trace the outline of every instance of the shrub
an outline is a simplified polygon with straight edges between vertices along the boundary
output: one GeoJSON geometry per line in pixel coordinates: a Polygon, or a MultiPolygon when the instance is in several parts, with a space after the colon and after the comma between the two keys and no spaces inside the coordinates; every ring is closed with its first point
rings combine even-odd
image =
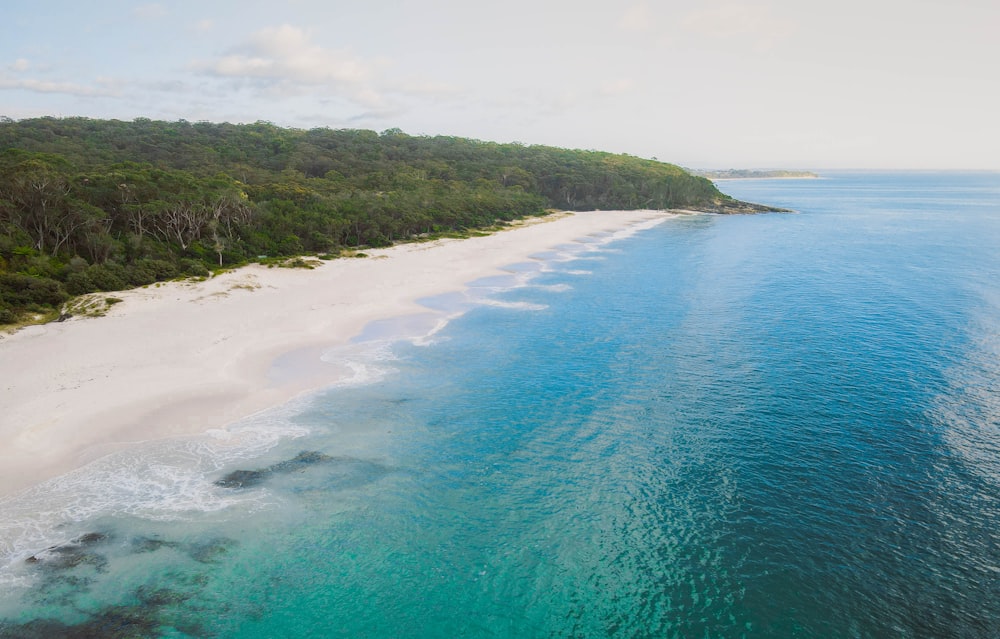
{"type": "Polygon", "coordinates": [[[57,259],[44,256],[23,256],[21,266],[17,270],[23,273],[34,277],[52,279],[60,278],[63,266],[57,259]]]}
{"type": "Polygon", "coordinates": [[[60,283],[50,278],[42,277],[37,277],[16,273],[0,274],[0,291],[7,306],[15,308],[37,306],[57,307],[69,297],[60,283]]]}
{"type": "Polygon", "coordinates": [[[86,273],[90,280],[93,286],[93,290],[108,291],[122,290],[128,286],[125,270],[123,267],[117,264],[110,263],[102,265],[93,265],[87,269],[86,273]]]}
{"type": "Polygon", "coordinates": [[[180,259],[180,272],[185,275],[196,277],[206,277],[211,274],[205,264],[201,261],[189,258],[180,259]]]}
{"type": "Polygon", "coordinates": [[[177,270],[173,264],[164,260],[142,259],[133,264],[128,270],[128,277],[129,283],[135,286],[147,285],[154,282],[174,278],[177,274],[177,270]]]}
{"type": "Polygon", "coordinates": [[[94,284],[86,271],[71,272],[67,277],[65,286],[69,294],[76,296],[92,292],[97,290],[94,284]]]}

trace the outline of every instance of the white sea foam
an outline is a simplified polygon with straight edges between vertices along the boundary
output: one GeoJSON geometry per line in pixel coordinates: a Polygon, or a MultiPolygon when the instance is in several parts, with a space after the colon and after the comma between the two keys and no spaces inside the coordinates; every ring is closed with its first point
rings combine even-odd
{"type": "MultiPolygon", "coordinates": [[[[313,398],[305,396],[223,428],[211,429],[200,435],[152,442],[105,456],[85,466],[0,501],[0,588],[29,586],[33,579],[23,569],[25,559],[45,548],[65,543],[111,518],[132,517],[148,521],[185,521],[234,508],[250,511],[268,506],[268,491],[230,491],[213,484],[222,470],[240,460],[257,458],[284,441],[305,436],[311,431],[292,420],[313,398]]],[[[392,348],[394,339],[379,339],[339,346],[322,353],[320,360],[340,367],[344,374],[329,387],[354,387],[377,382],[396,370],[392,363],[398,359],[392,348]]],[[[450,317],[441,315],[422,332],[404,337],[415,343],[426,343],[446,326],[450,317]]]]}
{"type": "Polygon", "coordinates": [[[563,259],[557,260],[560,262],[583,261],[604,261],[608,258],[599,254],[595,251],[584,254],[574,254],[563,259]]]}
{"type": "Polygon", "coordinates": [[[422,336],[417,337],[411,340],[412,343],[417,346],[428,346],[438,341],[437,336],[450,322],[451,317],[442,317],[428,333],[422,336]]]}
{"type": "Polygon", "coordinates": [[[398,359],[392,348],[393,342],[408,338],[412,340],[415,336],[410,335],[358,342],[332,348],[322,354],[321,361],[338,364],[351,373],[338,380],[330,387],[349,387],[365,385],[377,382],[397,370],[389,363],[398,359]]]}
{"type": "Polygon", "coordinates": [[[991,309],[983,313],[983,319],[969,323],[970,339],[966,354],[945,372],[949,382],[948,391],[937,398],[935,405],[929,416],[943,425],[942,432],[943,439],[969,470],[995,486],[1000,486],[1000,441],[997,436],[1000,431],[1000,359],[1000,333],[991,320],[1000,310],[1000,299],[995,299],[991,309]]]}
{"type": "Polygon", "coordinates": [[[220,470],[238,460],[257,457],[284,440],[304,436],[309,430],[291,422],[287,417],[293,410],[289,405],[251,417],[226,429],[214,429],[198,436],[153,442],[103,457],[87,465],[0,501],[0,510],[5,514],[0,523],[0,586],[27,586],[31,580],[19,568],[25,559],[45,548],[67,542],[90,529],[90,522],[124,516],[156,521],[185,521],[197,516],[238,506],[251,509],[263,507],[261,493],[227,491],[212,484],[220,470]]]}
{"type": "Polygon", "coordinates": [[[549,285],[535,284],[529,284],[528,287],[549,292],[565,292],[573,289],[572,285],[567,284],[553,284],[549,285]]]}
{"type": "Polygon", "coordinates": [[[491,299],[485,299],[479,304],[486,306],[516,310],[537,311],[547,309],[548,305],[527,302],[507,301],[491,299]]]}

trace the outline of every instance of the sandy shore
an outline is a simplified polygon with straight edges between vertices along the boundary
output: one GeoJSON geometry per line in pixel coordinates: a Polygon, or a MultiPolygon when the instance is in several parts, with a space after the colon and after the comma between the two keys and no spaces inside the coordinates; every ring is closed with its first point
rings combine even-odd
{"type": "Polygon", "coordinates": [[[199,432],[218,427],[335,382],[336,366],[304,366],[301,374],[277,384],[267,375],[273,361],[287,353],[305,353],[318,359],[321,350],[347,341],[371,321],[424,311],[415,300],[431,295],[463,289],[465,284],[553,246],[597,233],[622,229],[665,216],[663,211],[569,213],[543,218],[485,237],[405,245],[367,251],[369,258],[332,260],[313,270],[249,266],[200,282],[175,282],[112,294],[121,299],[103,318],[75,320],[27,328],[0,340],[0,497],[61,474],[111,452],[142,441],[199,432]]]}

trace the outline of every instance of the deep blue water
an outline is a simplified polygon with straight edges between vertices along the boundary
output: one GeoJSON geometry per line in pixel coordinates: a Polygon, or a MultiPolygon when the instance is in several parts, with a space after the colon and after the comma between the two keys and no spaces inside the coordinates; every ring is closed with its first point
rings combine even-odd
{"type": "Polygon", "coordinates": [[[429,331],[440,314],[379,323],[353,346],[328,353],[329,360],[351,360],[359,379],[206,438],[185,440],[109,460],[1,505],[9,520],[0,530],[7,563],[1,573],[0,636],[43,636],[45,632],[143,628],[147,637],[1000,637],[1000,174],[837,173],[820,180],[725,181],[720,188],[737,198],[792,208],[797,214],[679,217],[621,240],[596,236],[511,267],[511,276],[478,281],[469,291],[426,301],[437,313],[469,309],[430,337],[387,344],[382,337],[429,331]],[[259,484],[236,490],[211,483],[236,469],[268,469],[259,484]],[[31,564],[23,558],[88,532],[106,535],[42,554],[31,564]],[[317,463],[283,464],[305,449],[332,457],[317,463]]]}

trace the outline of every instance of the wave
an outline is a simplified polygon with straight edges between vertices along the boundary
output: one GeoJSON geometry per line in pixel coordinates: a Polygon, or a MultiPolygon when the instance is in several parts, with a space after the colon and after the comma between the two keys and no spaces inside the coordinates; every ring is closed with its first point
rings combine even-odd
{"type": "Polygon", "coordinates": [[[28,579],[19,568],[27,558],[45,548],[65,543],[83,533],[92,522],[114,517],[134,517],[152,521],[185,521],[202,514],[239,507],[252,510],[264,506],[264,495],[221,490],[211,482],[215,473],[236,461],[258,457],[281,442],[307,435],[310,430],[291,422],[289,416],[299,410],[299,405],[294,402],[248,418],[227,428],[212,429],[202,435],[152,442],[105,456],[85,466],[1,500],[0,509],[5,515],[0,522],[0,586],[27,585],[28,579]]]}
{"type": "MultiPolygon", "coordinates": [[[[130,517],[148,521],[188,521],[206,514],[238,509],[251,511],[269,506],[267,491],[234,491],[221,489],[212,482],[221,470],[242,460],[258,458],[281,443],[310,435],[311,430],[293,420],[316,395],[308,395],[223,428],[212,429],[200,435],[147,443],[107,455],[83,467],[12,496],[0,499],[0,587],[14,588],[28,585],[32,577],[23,570],[24,560],[46,548],[65,543],[87,532],[97,521],[117,517],[130,517]]],[[[325,389],[372,385],[397,371],[395,345],[403,341],[420,347],[435,344],[451,321],[478,306],[537,312],[548,308],[546,304],[498,299],[496,295],[526,287],[553,293],[571,290],[570,284],[535,284],[538,275],[554,272],[587,276],[591,271],[554,269],[554,265],[582,259],[599,259],[609,243],[633,235],[639,226],[618,232],[597,235],[534,257],[531,261],[509,265],[505,274],[472,280],[463,290],[420,301],[429,312],[374,322],[350,343],[325,350],[296,353],[275,362],[273,379],[295,374],[294,368],[318,361],[339,368],[339,378],[325,389]]]]}

